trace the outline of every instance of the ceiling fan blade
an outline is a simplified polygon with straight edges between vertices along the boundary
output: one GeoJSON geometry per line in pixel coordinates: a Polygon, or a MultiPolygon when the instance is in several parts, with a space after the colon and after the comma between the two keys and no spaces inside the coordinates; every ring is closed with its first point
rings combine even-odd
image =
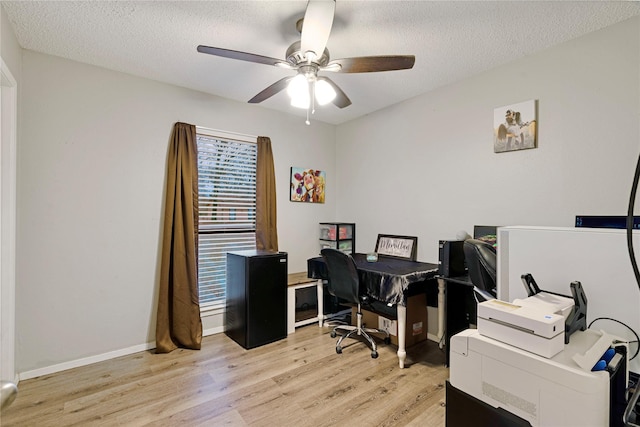
{"type": "Polygon", "coordinates": [[[197,52],[233,59],[256,63],[276,66],[288,69],[293,69],[292,65],[285,61],[278,59],[254,54],[243,52],[220,48],[199,45],[197,48],[197,52]]]}
{"type": "Polygon", "coordinates": [[[359,57],[338,59],[331,61],[325,66],[321,68],[322,70],[346,73],[355,73],[376,72],[411,69],[415,62],[415,56],[411,55],[395,55],[393,56],[377,56],[359,57]]]}
{"type": "Polygon", "coordinates": [[[293,79],[293,76],[289,76],[281,79],[276,82],[263,90],[247,102],[252,103],[259,103],[271,97],[286,88],[290,80],[293,79]]]}
{"type": "Polygon", "coordinates": [[[335,0],[309,0],[303,21],[301,36],[301,52],[304,54],[309,51],[314,53],[316,58],[322,55],[326,46],[331,30],[333,22],[335,10],[335,0]]]}
{"type": "Polygon", "coordinates": [[[336,96],[332,102],[335,105],[340,108],[345,108],[351,105],[351,101],[343,91],[330,79],[326,77],[322,76],[318,76],[317,79],[322,80],[326,82],[335,90],[336,96]]]}

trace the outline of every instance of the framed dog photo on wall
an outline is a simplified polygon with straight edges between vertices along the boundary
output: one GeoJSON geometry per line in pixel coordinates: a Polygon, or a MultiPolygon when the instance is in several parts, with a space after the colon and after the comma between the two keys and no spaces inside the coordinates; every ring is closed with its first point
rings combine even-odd
{"type": "Polygon", "coordinates": [[[290,200],[296,202],[325,203],[325,172],[320,170],[291,167],[290,196],[290,200]]]}
{"type": "Polygon", "coordinates": [[[494,109],[494,152],[496,153],[535,148],[537,147],[537,100],[530,100],[524,102],[508,105],[494,109]]]}

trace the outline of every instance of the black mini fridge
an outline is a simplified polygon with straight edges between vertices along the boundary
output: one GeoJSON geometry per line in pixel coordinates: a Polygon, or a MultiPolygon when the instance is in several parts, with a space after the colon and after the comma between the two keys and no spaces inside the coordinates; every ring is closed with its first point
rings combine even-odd
{"type": "Polygon", "coordinates": [[[227,288],[225,322],[225,334],[245,348],[250,349],[282,339],[287,336],[287,253],[257,250],[253,251],[229,252],[227,256],[227,288]]]}

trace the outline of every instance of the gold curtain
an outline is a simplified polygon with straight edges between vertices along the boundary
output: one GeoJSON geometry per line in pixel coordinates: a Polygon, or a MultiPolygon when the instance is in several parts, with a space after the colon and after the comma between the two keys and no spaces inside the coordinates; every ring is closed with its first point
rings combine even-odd
{"type": "Polygon", "coordinates": [[[200,350],[202,338],[202,325],[200,315],[197,266],[198,226],[198,179],[196,133],[195,126],[184,123],[175,123],[167,161],[166,194],[163,231],[162,252],[156,328],[156,353],[167,353],[179,347],[200,350]]]}
{"type": "Polygon", "coordinates": [[[257,146],[256,195],[256,248],[259,250],[267,250],[278,251],[277,220],[275,172],[270,138],[266,137],[257,137],[257,146]]]}

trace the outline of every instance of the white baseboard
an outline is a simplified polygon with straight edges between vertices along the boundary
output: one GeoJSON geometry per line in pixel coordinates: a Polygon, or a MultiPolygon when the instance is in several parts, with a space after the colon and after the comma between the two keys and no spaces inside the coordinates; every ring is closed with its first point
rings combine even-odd
{"type": "Polygon", "coordinates": [[[148,343],[134,346],[114,351],[84,358],[46,367],[20,373],[18,378],[21,380],[25,380],[62,371],[95,363],[104,361],[118,357],[149,350],[156,348],[155,341],[148,343]]]}
{"type": "MultiPolygon", "coordinates": [[[[127,355],[156,348],[155,341],[148,343],[134,346],[102,354],[49,366],[21,373],[19,373],[15,383],[25,380],[55,373],[70,369],[104,361],[118,357],[127,355]]],[[[203,336],[208,336],[224,332],[224,327],[221,326],[203,330],[203,336]]]]}
{"type": "Polygon", "coordinates": [[[213,335],[224,332],[224,326],[217,326],[219,327],[208,328],[210,329],[203,330],[203,336],[208,336],[213,335]]]}

